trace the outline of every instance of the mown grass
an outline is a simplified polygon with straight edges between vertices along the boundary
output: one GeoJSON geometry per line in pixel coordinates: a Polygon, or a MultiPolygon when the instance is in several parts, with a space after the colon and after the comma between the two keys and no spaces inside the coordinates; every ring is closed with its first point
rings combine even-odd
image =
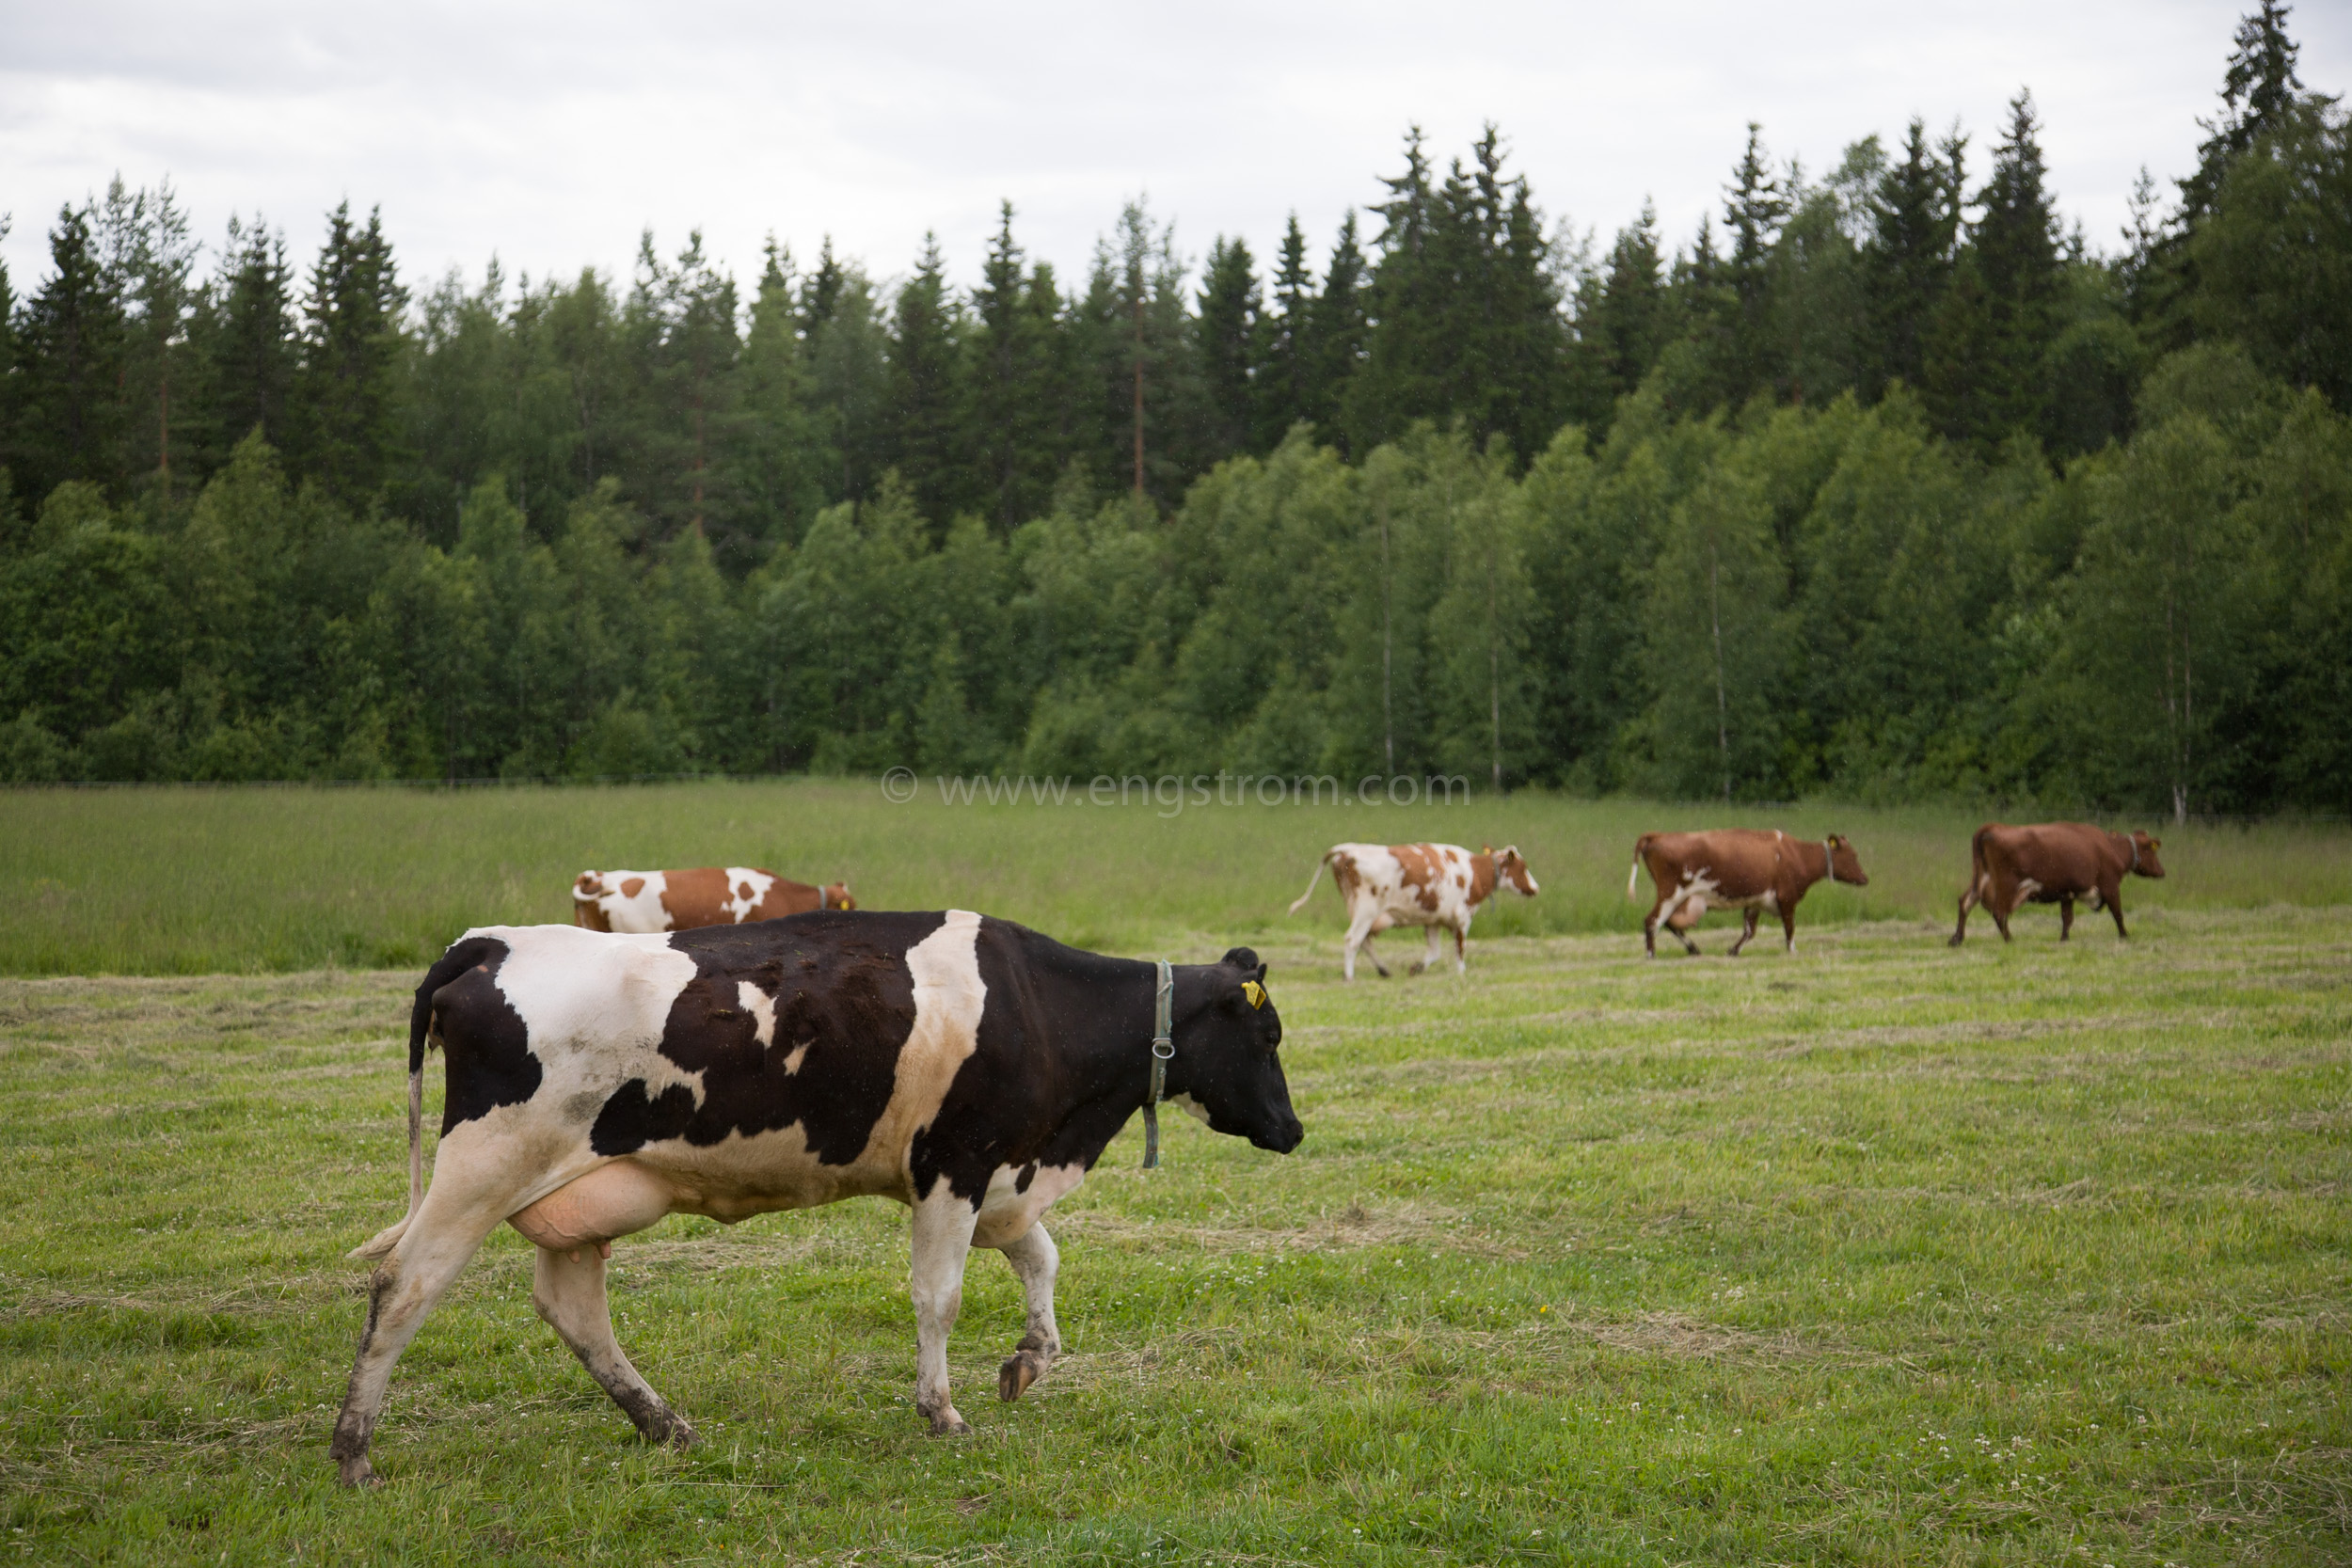
{"type": "MultiPolygon", "coordinates": [[[[340,1493],[325,1449],[362,1310],[362,1268],[341,1258],[404,1201],[401,1025],[411,973],[0,981],[0,1548],[31,1560],[411,1561],[2328,1563],[2352,1558],[2352,1211],[2351,912],[2200,910],[2149,896],[2127,946],[2101,926],[2063,949],[2044,921],[2015,945],[1945,950],[1937,923],[1820,921],[1796,955],[1644,962],[1626,935],[1508,938],[1476,947],[1470,978],[1337,984],[1329,931],[1266,942],[1306,1145],[1281,1160],[1173,1118],[1166,1167],[1141,1173],[1133,1128],[1057,1214],[1067,1360],[1017,1406],[987,1396],[1020,1318],[1009,1271],[977,1253],[952,1358],[971,1438],[930,1440],[914,1414],[903,1212],[877,1201],[722,1227],[676,1218],[615,1248],[622,1341],[707,1438],[686,1456],[647,1449],[530,1310],[528,1248],[497,1235],[401,1363],[376,1451],[382,1493],[340,1493]]],[[[941,864],[868,877],[880,889],[943,885],[992,865],[1015,911],[1129,908],[1059,880],[1094,878],[1162,916],[1126,948],[1206,958],[1236,933],[1194,936],[1221,905],[1295,895],[1311,855],[1246,818],[1202,814],[1236,840],[1224,884],[1072,849],[1067,869],[1028,870],[981,834],[905,841],[941,864]]],[[[1565,837],[1532,848],[1549,900],[1585,872],[1621,877],[1628,815],[1590,830],[1616,863],[1585,865],[1565,837]]],[[[577,843],[550,825],[503,866],[517,912],[543,912],[532,854],[570,870],[577,843]]],[[[707,820],[587,859],[710,859],[721,833],[707,820]]],[[[715,790],[557,798],[568,809],[810,799],[715,790]]],[[[420,874],[458,902],[459,839],[416,832],[420,874]]],[[[1524,843],[1571,813],[1495,814],[1524,843]]],[[[491,795],[457,800],[523,826],[523,800],[491,795]]],[[[289,798],[288,812],[334,813],[354,797],[289,798]]],[[[426,824],[449,799],[389,797],[426,824]]]]}
{"type": "MultiPolygon", "coordinates": [[[[945,806],[929,779],[915,803],[890,806],[873,783],[801,780],[616,788],[425,791],[358,789],[143,789],[0,791],[0,974],[195,974],[422,964],[469,926],[568,920],[570,881],[580,869],[749,863],[811,881],[847,876],[867,908],[968,907],[1022,920],[1085,946],[1136,952],[1175,933],[1222,942],[1299,938],[1339,924],[1339,901],[1327,888],[1296,917],[1284,916],[1328,844],[1350,839],[1518,844],[1544,888],[1533,903],[1505,895],[1480,915],[1480,933],[1505,937],[1636,930],[1645,904],[1623,896],[1633,840],[1644,831],[1733,825],[1852,835],[1872,880],[1867,889],[1818,887],[1801,912],[1806,927],[1892,918],[1949,921],[1979,816],[1947,809],[1760,808],[1573,801],[1532,792],[1449,806],[1186,806],[1170,816],[1162,806],[945,806]]],[[[2352,836],[2337,829],[2156,826],[2171,879],[2128,883],[2126,910],[2352,904],[2352,836]]]]}

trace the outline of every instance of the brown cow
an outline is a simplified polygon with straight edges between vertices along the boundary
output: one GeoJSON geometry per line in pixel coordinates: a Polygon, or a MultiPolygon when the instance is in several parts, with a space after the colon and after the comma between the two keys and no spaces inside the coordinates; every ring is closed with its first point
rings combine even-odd
{"type": "Polygon", "coordinates": [[[821,888],[785,879],[764,870],[747,867],[707,867],[679,870],[582,872],[574,884],[575,925],[597,931],[643,934],[771,919],[818,910],[853,910],[857,907],[845,883],[837,882],[821,888]]]}
{"type": "Polygon", "coordinates": [[[1813,884],[1823,879],[1862,887],[1869,881],[1849,839],[1834,833],[1820,841],[1794,839],[1776,830],[1720,830],[1703,832],[1645,834],[1635,844],[1627,896],[1635,897],[1638,874],[1646,865],[1657,888],[1657,899],[1644,924],[1646,955],[1654,958],[1656,934],[1661,919],[1691,954],[1700,952],[1687,932],[1710,907],[1738,908],[1745,912],[1744,929],[1728,952],[1735,958],[1756,932],[1759,911],[1775,911],[1784,924],[1786,948],[1792,952],[1796,906],[1813,884]]]}
{"type": "Polygon", "coordinates": [[[2026,902],[2059,904],[2062,942],[2070,938],[2076,898],[2083,898],[2094,912],[2104,907],[2113,914],[2120,940],[2128,940],[2119,889],[2125,874],[2160,879],[2166,874],[2156,853],[2161,842],[2141,830],[2125,835],[2076,821],[2016,826],[1988,822],[1972,838],[1972,879],[1960,896],[1958,924],[1948,944],[1957,948],[1964,940],[1967,912],[1980,902],[1992,915],[2005,942],[2010,941],[2009,918],[2026,902]]]}

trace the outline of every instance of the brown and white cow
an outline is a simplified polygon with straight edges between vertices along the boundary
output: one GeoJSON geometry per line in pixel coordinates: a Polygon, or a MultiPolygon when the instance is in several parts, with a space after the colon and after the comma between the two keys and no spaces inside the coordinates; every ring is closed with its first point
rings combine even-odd
{"type": "Polygon", "coordinates": [[[1657,929],[1662,922],[1692,955],[1700,952],[1687,932],[1712,907],[1744,911],[1744,927],[1728,955],[1736,958],[1756,931],[1760,911],[1776,911],[1784,927],[1786,950],[1792,952],[1796,907],[1813,884],[1824,879],[1861,887],[1869,881],[1850,841],[1835,832],[1819,841],[1795,839],[1776,830],[1719,830],[1700,832],[1644,834],[1635,844],[1626,895],[1635,897],[1639,873],[1647,866],[1658,895],[1644,923],[1645,952],[1654,958],[1657,929]]]}
{"type": "Polygon", "coordinates": [[[1418,974],[1440,961],[1439,929],[1454,932],[1458,974],[1466,973],[1466,935],[1478,908],[1505,881],[1525,896],[1535,896],[1538,887],[1516,846],[1496,852],[1489,845],[1474,855],[1460,847],[1428,843],[1396,846],[1344,842],[1330,848],[1320,861],[1305,893],[1289,909],[1294,914],[1308,901],[1326,865],[1330,867],[1351,920],[1343,947],[1343,976],[1354,979],[1356,956],[1361,951],[1384,978],[1390,974],[1370,948],[1371,937],[1398,925],[1427,928],[1427,954],[1409,972],[1418,974]]]}
{"type": "Polygon", "coordinates": [[[2161,842],[2141,830],[2125,835],[2076,821],[2016,826],[1986,823],[1973,835],[1971,879],[1959,899],[1959,920],[1949,946],[1963,944],[1968,910],[1980,902],[1991,913],[2005,942],[2010,940],[2009,918],[2026,902],[2059,904],[2062,942],[2070,938],[2075,899],[2082,897],[2094,911],[2106,907],[2113,915],[2120,940],[2128,940],[2119,889],[2125,874],[2160,879],[2166,874],[2156,855],[2161,842]]]}
{"type": "Polygon", "coordinates": [[[330,1450],[346,1485],[374,1481],[368,1450],[395,1360],[485,1237],[508,1223],[536,1246],[533,1299],[539,1312],[646,1437],[686,1447],[692,1429],[644,1380],[616,1341],[607,1304],[606,1261],[612,1242],[680,1212],[733,1223],[762,1213],[878,1195],[911,1208],[917,1412],[937,1434],[969,1431],[950,1398],[946,1352],[972,1247],[1001,1251],[1025,1290],[1026,1331],[998,1371],[999,1398],[1016,1400],[1050,1367],[1061,1348],[1053,1307],[1059,1255],[1040,1216],[1079,1184],[1117,1133],[1156,1093],[1224,1133],[1286,1154],[1303,1138],[1279,1060],[1281,1024],[1255,953],[1237,946],[1215,963],[1170,965],[1164,1013],[1154,964],[1082,953],[1012,923],[954,910],[930,913],[813,912],[780,921],[662,934],[603,934],[560,926],[469,930],[428,972],[415,992],[408,1044],[408,1213],[354,1254],[375,1260],[358,1348],[330,1450]],[[445,1102],[430,1183],[423,1181],[422,1086],[427,1048],[445,1056],[445,1102]],[[1163,1080],[1153,1074],[1155,1018],[1168,1020],[1163,1080]]]}
{"type": "Polygon", "coordinates": [[[857,909],[845,881],[818,887],[788,880],[765,870],[749,867],[703,867],[678,870],[582,872],[573,886],[574,925],[593,930],[628,934],[646,934],[765,920],[815,911],[857,909]]]}

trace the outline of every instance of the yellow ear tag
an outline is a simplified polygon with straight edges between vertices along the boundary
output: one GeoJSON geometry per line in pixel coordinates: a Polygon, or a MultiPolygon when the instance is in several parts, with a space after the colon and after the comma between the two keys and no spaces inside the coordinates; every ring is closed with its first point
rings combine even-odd
{"type": "Polygon", "coordinates": [[[1266,999],[1266,993],[1262,985],[1255,981],[1244,981],[1243,990],[1244,993],[1253,1009],[1262,1008],[1266,999]]]}

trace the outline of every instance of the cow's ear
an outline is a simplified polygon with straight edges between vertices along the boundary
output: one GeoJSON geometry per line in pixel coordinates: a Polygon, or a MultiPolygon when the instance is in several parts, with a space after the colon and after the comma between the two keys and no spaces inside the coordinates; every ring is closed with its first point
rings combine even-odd
{"type": "Polygon", "coordinates": [[[1263,967],[1251,948],[1238,946],[1227,951],[1220,960],[1221,964],[1242,971],[1247,974],[1255,970],[1259,978],[1263,978],[1263,967]]]}

